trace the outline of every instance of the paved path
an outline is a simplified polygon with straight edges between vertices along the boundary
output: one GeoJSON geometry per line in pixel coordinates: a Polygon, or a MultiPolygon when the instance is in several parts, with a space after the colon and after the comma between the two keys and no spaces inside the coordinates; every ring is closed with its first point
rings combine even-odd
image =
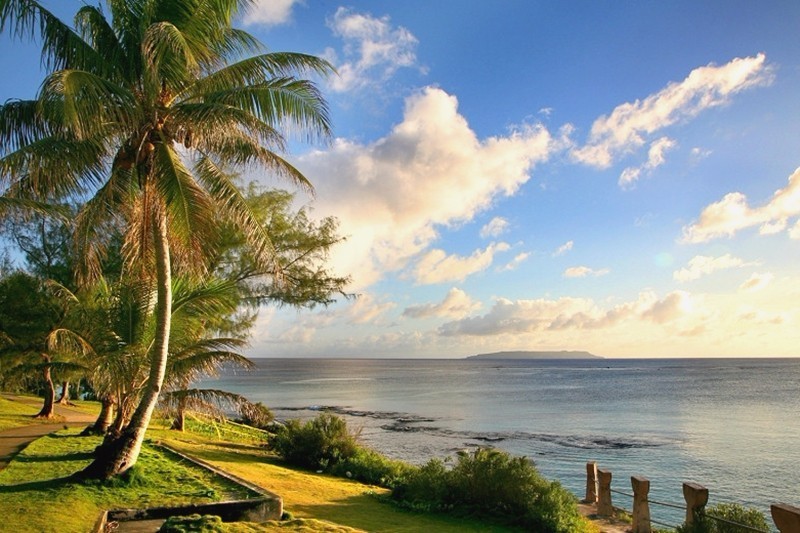
{"type": "MultiPolygon", "coordinates": [[[[26,447],[31,442],[45,435],[56,432],[69,426],[83,426],[93,422],[96,417],[79,410],[58,404],[55,407],[55,414],[61,417],[58,422],[48,423],[38,423],[10,429],[0,432],[0,470],[6,467],[16,454],[26,447]]],[[[26,404],[37,408],[41,408],[41,401],[35,398],[3,394],[4,398],[26,404]]]]}

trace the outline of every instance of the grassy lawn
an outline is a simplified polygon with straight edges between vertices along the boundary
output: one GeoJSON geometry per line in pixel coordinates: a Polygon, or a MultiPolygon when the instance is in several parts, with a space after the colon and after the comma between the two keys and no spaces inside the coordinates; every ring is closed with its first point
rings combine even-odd
{"type": "Polygon", "coordinates": [[[158,436],[171,446],[181,451],[212,463],[222,469],[278,494],[283,498],[285,510],[297,518],[315,518],[365,531],[402,532],[479,532],[519,531],[511,528],[443,515],[409,512],[382,501],[376,496],[388,494],[388,490],[340,478],[289,468],[280,460],[258,447],[232,444],[203,442],[190,435],[175,436],[166,432],[158,432],[158,436]]]}
{"type": "MultiPolygon", "coordinates": [[[[64,417],[56,416],[51,419],[37,419],[33,417],[41,410],[43,400],[39,397],[28,395],[13,395],[21,401],[13,401],[3,396],[0,396],[0,431],[33,424],[60,424],[64,422],[64,417]]],[[[97,402],[89,401],[74,401],[69,407],[69,409],[79,411],[86,414],[96,416],[99,412],[100,407],[97,402]]]]}
{"type": "Polygon", "coordinates": [[[105,483],[73,483],[67,477],[85,466],[91,461],[91,452],[102,440],[98,437],[80,437],[76,428],[37,439],[21,452],[0,474],[0,516],[5,524],[14,524],[14,532],[44,532],[49,531],[82,532],[89,531],[102,510],[114,507],[145,507],[155,505],[176,505],[181,503],[218,501],[227,493],[238,490],[236,486],[204,470],[179,460],[161,450],[145,445],[134,473],[126,480],[120,479],[105,483]]]}
{"type": "MultiPolygon", "coordinates": [[[[282,531],[347,533],[353,531],[398,532],[502,532],[518,530],[469,519],[444,515],[406,511],[382,500],[389,490],[290,467],[263,448],[264,433],[249,427],[197,417],[187,421],[187,432],[169,431],[168,420],[154,420],[133,477],[127,481],[81,484],[70,482],[67,477],[85,466],[91,459],[91,452],[100,442],[99,437],[80,437],[76,428],[37,440],[20,453],[0,475],[0,530],[12,523],[14,533],[57,531],[61,533],[89,531],[102,510],[110,508],[130,508],[216,501],[233,489],[224,481],[203,470],[187,464],[153,446],[152,442],[160,442],[203,460],[279,495],[292,519],[279,522],[225,524],[214,530],[228,532],[282,531]]],[[[31,423],[36,408],[0,398],[0,421],[31,423]]]]}
{"type": "MultiPolygon", "coordinates": [[[[100,442],[99,437],[79,437],[79,429],[69,429],[35,441],[19,454],[0,475],[0,530],[12,523],[14,533],[57,531],[61,533],[89,531],[102,510],[117,507],[146,507],[150,505],[176,505],[184,503],[214,501],[231,489],[225,482],[203,470],[180,463],[176,458],[148,444],[144,447],[134,476],[127,482],[78,484],[66,478],[89,463],[92,451],[100,442]]],[[[159,441],[214,464],[221,468],[280,495],[284,501],[284,507],[295,519],[281,522],[260,524],[244,523],[225,525],[222,530],[232,532],[267,531],[325,531],[450,532],[475,531],[500,532],[512,529],[441,515],[408,512],[381,501],[376,495],[388,494],[387,490],[347,480],[289,468],[259,445],[265,439],[262,431],[230,423],[210,423],[201,417],[188,423],[189,431],[180,433],[166,429],[168,421],[156,421],[148,434],[148,441],[159,441]]],[[[36,406],[0,398],[0,420],[8,426],[36,423],[31,417],[38,412],[36,406]]]]}

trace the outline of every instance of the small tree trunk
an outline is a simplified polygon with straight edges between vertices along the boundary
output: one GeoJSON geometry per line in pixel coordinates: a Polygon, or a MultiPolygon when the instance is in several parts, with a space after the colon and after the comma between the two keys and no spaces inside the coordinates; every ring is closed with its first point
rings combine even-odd
{"type": "Polygon", "coordinates": [[[185,411],[183,408],[179,407],[175,418],[172,424],[171,429],[176,430],[183,432],[185,428],[185,411]]]}
{"type": "Polygon", "coordinates": [[[114,419],[114,415],[116,402],[112,397],[101,397],[101,410],[96,421],[83,432],[85,434],[99,435],[107,433],[114,419]]]}
{"type": "MultiPolygon", "coordinates": [[[[41,410],[36,416],[36,418],[52,418],[54,413],[55,395],[55,388],[52,379],[50,366],[46,365],[43,369],[43,378],[45,382],[45,394],[43,406],[41,410]]],[[[50,357],[46,355],[42,354],[42,356],[47,364],[50,362],[50,357]]]]}
{"type": "Polygon", "coordinates": [[[58,401],[59,404],[64,405],[70,405],[69,385],[69,381],[62,381],[62,391],[61,396],[58,401]]]}
{"type": "Polygon", "coordinates": [[[76,474],[77,478],[107,479],[125,472],[135,464],[139,455],[147,427],[157,403],[166,373],[172,304],[170,259],[166,215],[163,211],[163,206],[159,206],[154,216],[153,230],[156,265],[157,299],[155,311],[156,325],[148,382],[138,406],[130,422],[119,437],[98,447],[95,452],[95,460],[82,471],[76,474]]]}

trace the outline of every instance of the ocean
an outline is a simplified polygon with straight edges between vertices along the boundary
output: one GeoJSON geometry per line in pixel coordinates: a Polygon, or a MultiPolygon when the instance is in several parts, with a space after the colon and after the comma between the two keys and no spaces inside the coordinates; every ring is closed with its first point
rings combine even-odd
{"type": "MultiPolygon", "coordinates": [[[[346,418],[349,427],[359,432],[361,442],[391,457],[420,464],[435,456],[441,458],[481,446],[491,446],[531,459],[546,477],[557,480],[580,497],[584,497],[586,462],[593,461],[613,474],[612,490],[629,493],[632,474],[651,480],[650,499],[683,505],[682,482],[691,481],[708,487],[711,503],[733,502],[755,507],[767,513],[771,502],[800,506],[800,477],[794,468],[800,464],[800,359],[647,359],[534,360],[254,359],[258,369],[250,372],[227,372],[218,379],[204,381],[200,386],[236,392],[270,407],[278,419],[313,417],[326,408],[346,418]]],[[[684,519],[680,510],[651,505],[652,518],[676,525],[684,519]]],[[[631,498],[614,492],[614,505],[631,509],[631,498]]]]}

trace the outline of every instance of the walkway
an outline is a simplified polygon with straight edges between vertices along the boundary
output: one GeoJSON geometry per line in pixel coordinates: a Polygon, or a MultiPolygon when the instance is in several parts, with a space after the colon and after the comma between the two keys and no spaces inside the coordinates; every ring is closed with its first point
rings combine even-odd
{"type": "Polygon", "coordinates": [[[598,528],[601,533],[627,533],[631,531],[631,525],[617,520],[598,517],[596,513],[596,505],[581,503],[578,506],[581,514],[593,522],[598,528]]]}
{"type": "MultiPolygon", "coordinates": [[[[66,406],[55,404],[55,414],[62,418],[56,422],[42,422],[10,429],[0,432],[0,470],[6,467],[13,458],[18,453],[33,441],[45,435],[73,426],[84,426],[95,421],[95,417],[82,411],[66,406]]],[[[4,398],[29,405],[37,409],[41,408],[41,401],[35,398],[3,394],[4,398]]]]}

